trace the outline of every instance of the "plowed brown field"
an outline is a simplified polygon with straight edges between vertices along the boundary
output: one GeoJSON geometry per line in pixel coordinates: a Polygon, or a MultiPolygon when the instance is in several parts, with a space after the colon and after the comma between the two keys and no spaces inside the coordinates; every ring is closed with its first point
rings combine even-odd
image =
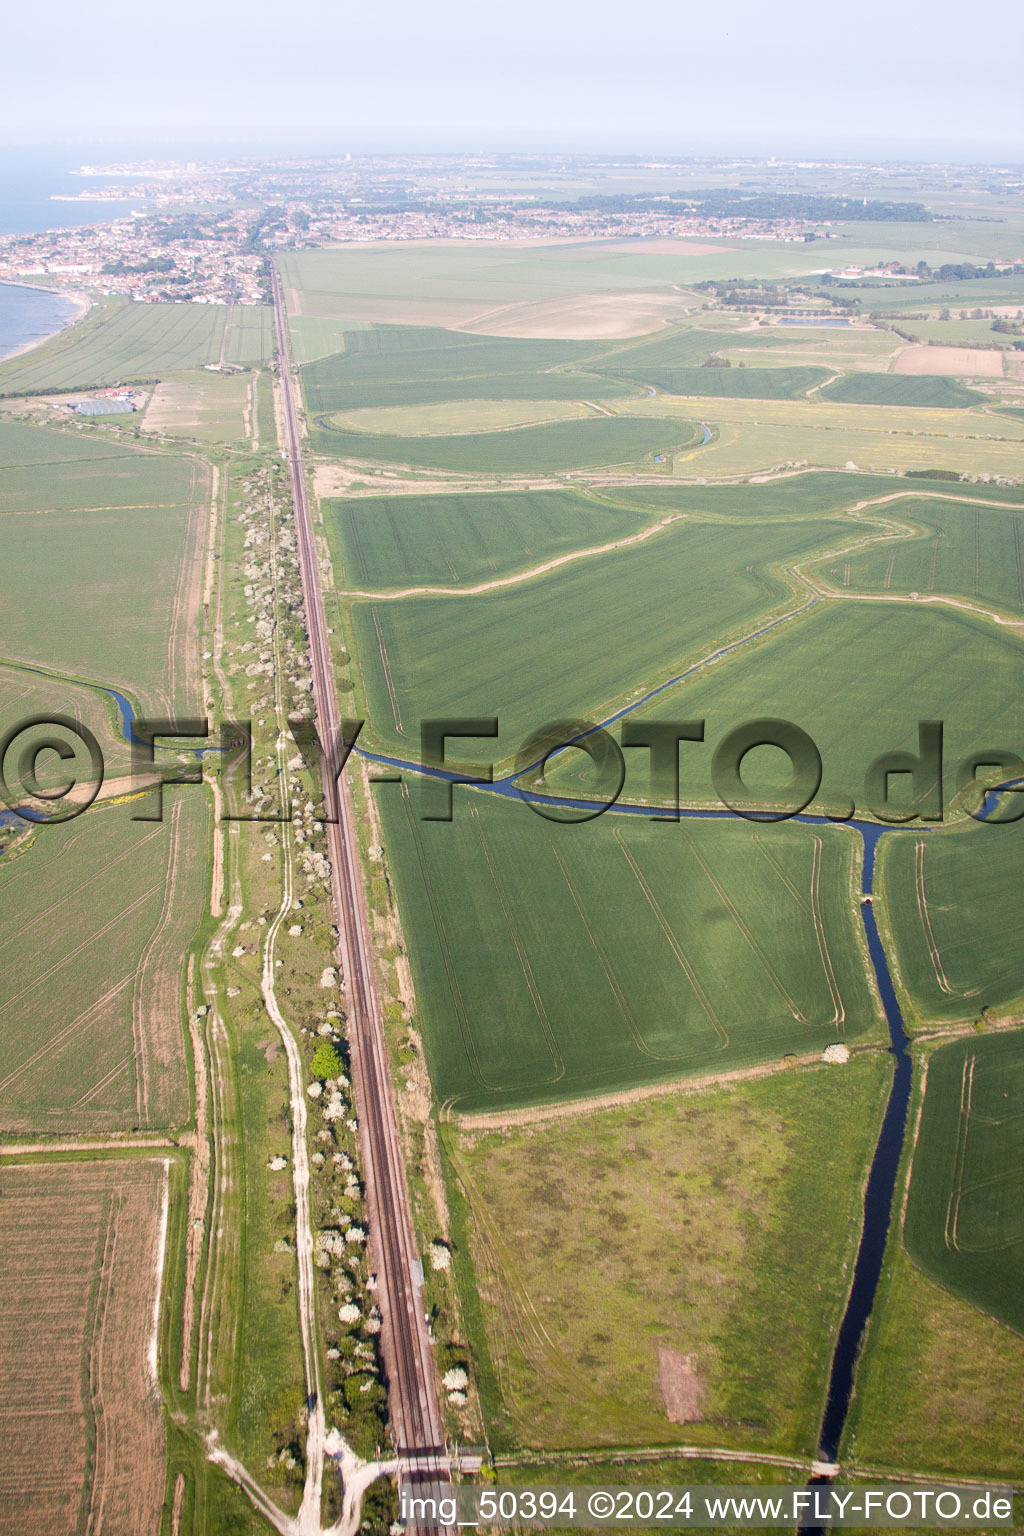
{"type": "Polygon", "coordinates": [[[166,1164],[155,1159],[85,1164],[12,1165],[0,1168],[0,1317],[0,1446],[0,1532],[5,1536],[62,1536],[86,1529],[95,1536],[150,1536],[158,1529],[164,1492],[164,1430],[155,1375],[154,1320],[166,1195],[166,1164]]]}

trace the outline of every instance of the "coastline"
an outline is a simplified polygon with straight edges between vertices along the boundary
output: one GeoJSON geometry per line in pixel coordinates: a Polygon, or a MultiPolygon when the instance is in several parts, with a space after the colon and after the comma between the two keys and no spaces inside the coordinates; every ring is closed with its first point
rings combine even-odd
{"type": "Polygon", "coordinates": [[[41,285],[3,279],[1,286],[27,289],[53,296],[58,295],[71,301],[76,307],[76,312],[54,329],[43,335],[35,337],[9,351],[0,352],[0,365],[21,356],[51,340],[82,319],[96,301],[82,290],[67,291],[41,285]]]}

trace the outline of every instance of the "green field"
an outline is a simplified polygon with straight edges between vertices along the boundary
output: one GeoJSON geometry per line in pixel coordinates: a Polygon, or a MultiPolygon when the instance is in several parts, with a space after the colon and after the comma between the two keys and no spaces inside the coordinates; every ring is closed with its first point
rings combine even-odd
{"type": "Polygon", "coordinates": [[[851,894],[853,838],[788,826],[757,831],[739,821],[685,822],[667,829],[643,818],[611,815],[579,826],[554,826],[517,801],[457,792],[453,822],[423,822],[418,785],[407,792],[381,790],[386,842],[402,907],[435,1092],[465,1112],[590,1094],[823,1049],[831,1040],[862,1035],[875,1018],[857,940],[851,894]]]}
{"type": "Polygon", "coordinates": [[[68,511],[146,506],[180,507],[194,498],[199,469],[191,460],[167,455],[145,454],[75,430],[60,431],[0,420],[0,512],[68,511]]]}
{"type": "MultiPolygon", "coordinates": [[[[728,348],[747,348],[778,347],[781,342],[799,344],[804,337],[782,333],[775,328],[741,328],[729,316],[731,324],[720,329],[674,328],[671,332],[621,346],[604,354],[598,364],[602,372],[623,373],[626,377],[648,379],[653,371],[697,370],[709,358],[728,348]]],[[[710,369],[706,372],[732,373],[734,369],[710,369]]]]}
{"type": "MultiPolygon", "coordinates": [[[[919,526],[918,539],[882,543],[842,563],[823,563],[820,570],[832,584],[868,592],[951,594],[987,603],[1014,614],[1024,613],[1024,558],[1022,554],[1021,512],[946,500],[913,499],[881,506],[879,512],[919,526]]],[[[985,498],[987,490],[979,486],[972,494],[985,498]]]]}
{"type": "Polygon", "coordinates": [[[0,1126],[7,1131],[98,1131],[164,1125],[188,1117],[189,1095],[181,1032],[182,957],[202,916],[208,866],[208,809],[201,789],[167,792],[163,823],[131,821],[140,802],[96,807],[70,822],[37,830],[29,847],[0,859],[0,950],[7,981],[0,1036],[0,1126]]]}
{"type": "Polygon", "coordinates": [[[225,362],[241,363],[261,362],[273,353],[271,310],[265,307],[192,304],[108,302],[94,308],[84,319],[36,349],[0,365],[0,395],[71,390],[132,380],[151,380],[169,371],[191,368],[219,361],[223,345],[225,362]]]}
{"type": "Polygon", "coordinates": [[[903,375],[880,373],[861,372],[847,375],[821,391],[822,399],[840,403],[902,406],[922,408],[948,408],[965,407],[986,403],[986,396],[951,379],[940,375],[903,375]]]}
{"type": "MultiPolygon", "coordinates": [[[[926,282],[914,285],[912,294],[899,287],[866,291],[863,295],[870,309],[885,311],[886,318],[902,325],[901,311],[906,312],[906,328],[912,332],[916,331],[915,316],[920,310],[948,308],[958,311],[997,305],[1021,306],[1024,302],[1024,283],[1019,277],[926,282]]],[[[1006,225],[1006,233],[1019,239],[1018,227],[1014,221],[1006,225]]],[[[931,256],[932,265],[939,258],[931,256]]]]}
{"type": "MultiPolygon", "coordinates": [[[[447,1137],[466,1200],[473,1261],[496,1385],[486,1401],[489,1440],[541,1449],[683,1443],[807,1455],[815,1449],[832,1345],[845,1297],[860,1212],[860,1187],[877,1131],[889,1070],[878,1053],[836,1069],[795,1070],[756,1081],[484,1134],[454,1130],[447,1137]],[[660,1377],[669,1361],[683,1367],[692,1405],[690,1422],[671,1423],[660,1377]]],[[[686,1481],[688,1462],[664,1480],[686,1481]]]]}
{"type": "Polygon", "coordinates": [[[623,510],[580,493],[556,491],[358,498],[322,502],[332,544],[342,553],[336,576],[350,586],[373,589],[421,584],[451,585],[487,581],[571,551],[635,535],[649,520],[642,511],[623,510]]]}
{"type": "Polygon", "coordinates": [[[468,433],[504,430],[559,421],[594,419],[595,415],[612,413],[579,400],[504,400],[471,399],[385,407],[370,407],[332,413],[328,419],[328,425],[344,431],[400,436],[439,437],[447,438],[468,433]]]}
{"type": "Polygon", "coordinates": [[[145,705],[196,704],[194,626],[198,595],[202,500],[208,493],[207,472],[200,460],[111,444],[101,437],[0,421],[0,453],[16,466],[0,477],[0,506],[19,515],[0,516],[0,610],[4,656],[120,687],[145,705]]]}
{"type": "MultiPolygon", "coordinates": [[[[713,649],[715,640],[741,626],[754,627],[759,614],[788,597],[789,587],[766,567],[815,551],[843,527],[810,519],[786,524],[734,526],[682,521],[640,544],[570,565],[514,587],[480,595],[412,597],[393,602],[354,601],[352,620],[369,725],[377,742],[419,758],[419,720],[425,716],[498,714],[502,731],[493,753],[495,763],[512,759],[528,734],[558,718],[601,718],[713,649]]],[[[688,693],[665,695],[655,712],[662,716],[688,715],[688,693]]]]}
{"type": "MultiPolygon", "coordinates": [[[[103,757],[105,778],[112,779],[122,777],[131,771],[130,746],[123,734],[113,700],[98,690],[70,682],[64,678],[0,663],[0,737],[34,716],[52,717],[54,713],[68,715],[80,722],[97,737],[103,757]]],[[[66,770],[53,758],[49,771],[45,759],[38,764],[39,780],[55,784],[67,782],[66,770]]],[[[91,776],[84,751],[76,763],[76,775],[83,780],[91,776]]],[[[16,761],[13,756],[4,766],[11,776],[11,787],[18,783],[16,761]]]]}
{"type": "Polygon", "coordinates": [[[1011,339],[992,331],[992,319],[978,319],[924,320],[915,318],[903,321],[900,326],[917,337],[921,342],[955,346],[970,342],[996,347],[1011,339]]]}
{"type": "Polygon", "coordinates": [[[592,342],[524,340],[476,336],[438,328],[392,326],[345,333],[345,350],[302,368],[302,379],[309,410],[313,415],[360,407],[399,405],[463,399],[575,399],[589,395],[612,396],[632,392],[629,385],[590,374],[549,372],[583,362],[597,350],[592,342]]]}
{"type": "Polygon", "coordinates": [[[908,1253],[924,1270],[955,1294],[974,1303],[1020,1333],[1024,1333],[1024,1294],[1020,1285],[1024,1243],[1024,1116],[1020,1108],[1024,1082],[1024,1034],[1016,1032],[954,1042],[936,1051],[929,1061],[926,1094],[912,1170],[904,1233],[908,1253]]]}
{"type": "Polygon", "coordinates": [[[58,466],[100,464],[129,466],[139,460],[133,449],[119,445],[91,432],[82,422],[72,419],[68,430],[57,430],[29,422],[2,417],[0,421],[0,461],[5,478],[14,469],[53,465],[55,474],[58,466]]]}
{"type": "MultiPolygon", "coordinates": [[[[558,372],[516,372],[466,373],[461,375],[388,380],[369,378],[366,383],[347,377],[337,382],[326,381],[320,391],[333,403],[328,410],[349,410],[448,403],[473,399],[541,401],[576,400],[602,400],[636,395],[640,387],[623,379],[601,376],[577,368],[558,372]]],[[[309,383],[306,379],[307,401],[311,399],[309,383]]]]}
{"type": "Polygon", "coordinates": [[[0,519],[0,610],[6,655],[122,688],[149,708],[196,702],[187,626],[191,623],[192,648],[195,637],[193,603],[180,585],[193,575],[199,511],[198,507],[154,507],[10,517],[0,519]]]}
{"type": "Polygon", "coordinates": [[[246,366],[267,361],[273,357],[276,349],[272,308],[262,305],[233,305],[231,312],[223,358],[225,365],[246,366]]]}
{"type": "Polygon", "coordinates": [[[770,349],[762,344],[751,350],[746,345],[746,338],[753,333],[742,332],[725,339],[719,354],[731,360],[734,366],[742,360],[749,367],[767,368],[779,366],[827,368],[831,374],[837,371],[886,371],[893,357],[906,343],[890,331],[855,326],[848,329],[823,328],[803,331],[787,327],[771,327],[776,340],[770,349]]]}
{"type": "Polygon", "coordinates": [[[637,463],[659,453],[667,457],[674,450],[698,442],[696,427],[683,421],[619,417],[605,417],[511,429],[499,432],[475,432],[445,437],[400,437],[339,430],[319,425],[310,430],[310,447],[316,452],[338,457],[406,464],[464,473],[507,473],[534,474],[597,466],[637,463]]]}
{"type": "Polygon", "coordinates": [[[976,1019],[986,1006],[1000,1013],[1018,1004],[1024,989],[1024,919],[1018,894],[1022,837],[1020,822],[987,826],[972,822],[949,833],[899,836],[886,848],[883,863],[885,892],[896,942],[900,972],[913,1008],[921,1019],[976,1019]]]}
{"type": "MultiPolygon", "coordinates": [[[[521,245],[503,242],[421,242],[357,245],[282,253],[278,259],[283,283],[302,292],[302,314],[378,318],[391,307],[406,314],[417,306],[425,315],[457,310],[463,322],[505,304],[548,301],[581,294],[654,290],[669,292],[682,281],[720,274],[723,259],[749,270],[778,256],[761,242],[744,247],[740,242],[730,242],[712,257],[699,242],[692,251],[681,244],[677,251],[651,250],[633,239],[521,245]]],[[[801,254],[790,246],[783,255],[788,264],[801,254]]]]}
{"type": "Polygon", "coordinates": [[[812,471],[774,479],[760,484],[717,485],[652,483],[639,487],[617,487],[606,493],[622,504],[650,509],[664,515],[672,510],[725,518],[775,518],[795,516],[819,516],[844,509],[859,501],[892,495],[894,481],[890,476],[812,471]]]}
{"type": "MultiPolygon", "coordinates": [[[[814,804],[825,810],[854,802],[865,811],[864,779],[869,764],[884,751],[917,750],[919,720],[945,722],[946,803],[954,793],[956,764],[972,749],[992,743],[1024,753],[1024,716],[1019,687],[1021,656],[1020,643],[965,615],[900,605],[835,601],[826,603],[705,673],[662,695],[642,712],[655,718],[706,719],[706,745],[680,753],[681,790],[684,799],[714,799],[709,767],[713,749],[732,727],[767,716],[792,721],[812,737],[823,761],[822,785],[814,804]]],[[[767,794],[790,779],[789,760],[773,749],[771,762],[744,762],[744,780],[752,790],[767,794]]],[[[896,807],[911,804],[907,775],[899,775],[890,786],[896,807]]]]}
{"type": "Polygon", "coordinates": [[[300,365],[313,362],[345,349],[345,332],[361,328],[358,322],[321,318],[313,316],[289,316],[289,328],[292,356],[300,365]]]}
{"type": "Polygon", "coordinates": [[[767,368],[745,367],[696,367],[669,369],[632,369],[627,377],[653,385],[667,393],[686,396],[781,399],[796,399],[804,396],[809,388],[830,377],[825,369],[814,367],[777,367],[767,368]]]}

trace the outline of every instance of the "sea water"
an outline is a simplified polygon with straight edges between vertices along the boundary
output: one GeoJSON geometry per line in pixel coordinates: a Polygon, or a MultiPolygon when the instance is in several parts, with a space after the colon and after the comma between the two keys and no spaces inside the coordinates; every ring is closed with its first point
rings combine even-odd
{"type": "Polygon", "coordinates": [[[79,312],[79,306],[66,295],[27,286],[0,283],[0,360],[30,344],[38,341],[72,321],[79,312]]]}

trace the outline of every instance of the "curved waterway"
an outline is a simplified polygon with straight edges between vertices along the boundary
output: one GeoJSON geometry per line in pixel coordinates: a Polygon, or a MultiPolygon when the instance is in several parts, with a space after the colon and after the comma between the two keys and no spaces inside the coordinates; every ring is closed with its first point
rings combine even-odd
{"type": "MultiPolygon", "coordinates": [[[[889,1032],[894,1071],[879,1138],[873,1154],[865,1191],[863,1220],[851,1286],[832,1357],[825,1409],[819,1436],[819,1459],[830,1464],[836,1461],[850,1404],[857,1358],[876,1295],[891,1220],[896,1181],[904,1144],[912,1083],[912,1063],[902,1015],[873,910],[874,880],[878,844],[885,834],[906,830],[856,818],[841,819],[802,813],[788,819],[811,826],[849,825],[861,838],[863,848],[861,917],[889,1032]]],[[[545,795],[520,789],[515,774],[475,787],[482,791],[538,804],[593,811],[595,802],[545,795]]],[[[457,774],[366,751],[359,752],[368,761],[458,783],[457,774]]],[[[679,809],[679,819],[738,820],[733,810],[679,809]]],[[[609,813],[658,818],[650,806],[616,802],[609,813]]],[[[639,706],[635,703],[602,724],[607,726],[639,706]]]]}
{"type": "MultiPolygon", "coordinates": [[[[134,706],[128,697],[112,686],[74,680],[80,686],[90,688],[111,698],[115,706],[123,739],[131,746],[150,746],[150,741],[137,735],[134,727],[135,715],[134,706]]],[[[0,810],[0,830],[9,829],[26,821],[45,823],[48,819],[44,813],[37,812],[27,805],[17,809],[0,810]]],[[[224,749],[216,744],[192,749],[195,755],[200,758],[209,753],[219,753],[224,749]]],[[[19,664],[22,670],[29,671],[53,681],[59,681],[53,674],[40,668],[19,664]]]]}

